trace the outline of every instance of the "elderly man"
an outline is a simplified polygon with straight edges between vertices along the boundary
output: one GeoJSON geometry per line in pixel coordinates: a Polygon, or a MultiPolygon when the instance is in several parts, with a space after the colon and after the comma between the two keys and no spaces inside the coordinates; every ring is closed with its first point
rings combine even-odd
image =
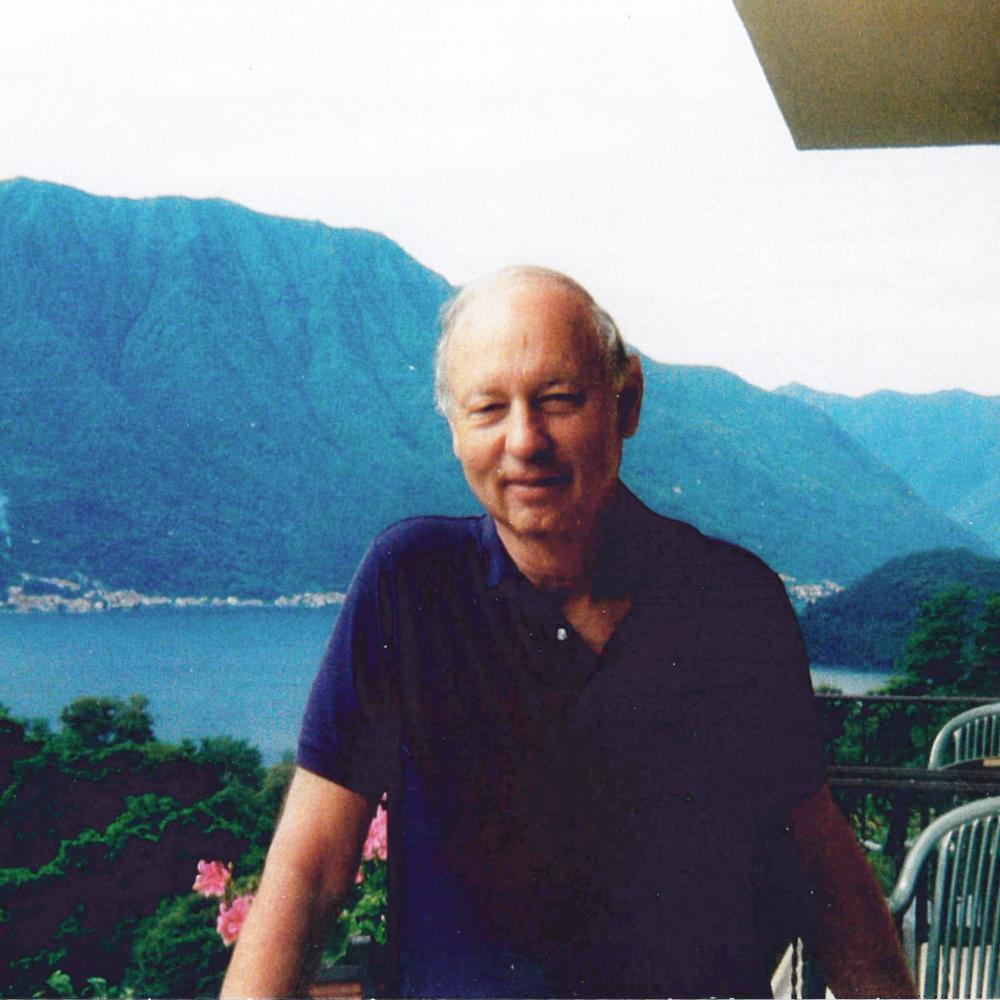
{"type": "Polygon", "coordinates": [[[555,272],[520,266],[468,285],[445,310],[437,362],[436,392],[469,486],[487,513],[479,518],[416,518],[393,526],[375,540],[352,584],[308,703],[293,781],[257,897],[226,978],[227,995],[282,996],[303,990],[329,920],[352,883],[372,806],[388,790],[399,993],[418,996],[763,996],[776,947],[793,932],[810,934],[837,995],[914,995],[882,897],[825,785],[807,667],[791,610],[779,580],[751,554],[648,511],[618,480],[623,441],[636,431],[642,394],[640,359],[626,353],[615,325],[579,284],[555,272]]]}

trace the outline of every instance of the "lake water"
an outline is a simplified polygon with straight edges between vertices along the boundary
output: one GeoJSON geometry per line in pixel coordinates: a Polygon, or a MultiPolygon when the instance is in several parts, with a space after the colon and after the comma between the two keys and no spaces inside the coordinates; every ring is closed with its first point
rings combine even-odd
{"type": "Polygon", "coordinates": [[[86,614],[0,614],[0,698],[17,716],[44,716],[56,723],[61,708],[80,695],[126,696],[134,691],[148,696],[157,736],[170,742],[216,734],[244,738],[259,747],[269,764],[294,747],[304,702],[338,609],[337,605],[318,610],[261,608],[196,610],[144,609],[139,611],[86,614]]]}
{"type": "Polygon", "coordinates": [[[859,671],[852,668],[823,666],[815,665],[810,670],[815,689],[822,685],[837,687],[844,695],[861,695],[869,693],[882,686],[893,676],[891,673],[879,672],[859,671]]]}
{"type": "MultiPolygon", "coordinates": [[[[134,691],[148,696],[156,734],[167,742],[218,734],[244,738],[260,748],[268,764],[294,749],[299,722],[310,685],[338,608],[334,606],[319,610],[260,608],[188,610],[156,609],[99,614],[0,614],[0,699],[19,717],[46,717],[56,725],[60,709],[80,695],[126,696],[134,691]]],[[[887,675],[824,667],[813,670],[814,684],[832,684],[849,694],[861,694],[884,682],[887,675]]]]}

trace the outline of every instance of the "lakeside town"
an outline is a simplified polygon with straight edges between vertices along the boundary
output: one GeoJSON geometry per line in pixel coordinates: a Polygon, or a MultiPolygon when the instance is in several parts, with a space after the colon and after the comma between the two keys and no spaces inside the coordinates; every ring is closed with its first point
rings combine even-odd
{"type": "Polygon", "coordinates": [[[114,611],[128,611],[147,608],[166,608],[183,609],[265,607],[314,609],[342,603],[345,595],[339,591],[311,592],[280,596],[270,601],[257,598],[189,596],[148,595],[130,588],[109,588],[96,581],[77,581],[52,577],[38,577],[22,573],[20,584],[9,587],[4,600],[0,601],[0,609],[16,613],[58,613],[80,614],[114,611]]]}
{"type": "MultiPolygon", "coordinates": [[[[270,601],[257,598],[246,598],[229,595],[223,597],[150,595],[128,588],[109,588],[96,581],[78,581],[53,577],[40,577],[22,573],[20,584],[10,586],[0,605],[0,609],[16,613],[59,613],[80,614],[114,611],[128,611],[146,608],[166,608],[183,609],[265,607],[315,609],[343,603],[345,595],[340,591],[308,592],[280,596],[270,601]]],[[[794,578],[781,575],[782,580],[794,604],[800,608],[843,590],[843,586],[825,579],[818,583],[799,583],[794,578]]]]}

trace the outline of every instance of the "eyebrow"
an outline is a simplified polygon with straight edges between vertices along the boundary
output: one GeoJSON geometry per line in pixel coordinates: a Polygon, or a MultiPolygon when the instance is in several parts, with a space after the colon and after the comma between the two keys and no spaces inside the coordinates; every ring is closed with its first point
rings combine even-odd
{"type": "MultiPolygon", "coordinates": [[[[545,380],[533,389],[533,393],[544,392],[562,386],[578,390],[584,389],[599,383],[592,380],[587,380],[574,376],[557,376],[545,380]]],[[[475,387],[465,396],[457,401],[463,403],[505,394],[502,388],[489,385],[483,387],[475,387]]]]}

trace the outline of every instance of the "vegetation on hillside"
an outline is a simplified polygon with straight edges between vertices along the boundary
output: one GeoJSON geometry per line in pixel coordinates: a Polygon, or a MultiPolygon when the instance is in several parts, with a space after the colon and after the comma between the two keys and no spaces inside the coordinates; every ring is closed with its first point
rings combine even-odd
{"type": "MultiPolygon", "coordinates": [[[[969,587],[959,584],[945,588],[920,606],[913,631],[907,637],[897,673],[876,693],[916,697],[1000,697],[1000,591],[988,594],[978,603],[969,587]]],[[[854,707],[843,723],[843,734],[831,748],[831,758],[842,764],[877,763],[884,766],[925,767],[931,739],[943,723],[955,713],[954,706],[885,705],[854,707]]]]}
{"type": "MultiPolygon", "coordinates": [[[[83,697],[64,708],[58,733],[44,723],[16,719],[0,708],[0,996],[73,995],[209,996],[217,994],[240,912],[255,887],[292,768],[289,761],[264,770],[258,751],[244,741],[219,736],[173,746],[156,740],[144,697],[124,699],[83,697]],[[222,901],[191,890],[208,860],[235,876],[222,901]]],[[[384,937],[384,864],[365,862],[365,879],[331,940],[329,958],[343,953],[352,932],[384,937]]]]}
{"type": "Polygon", "coordinates": [[[987,592],[1000,591],[1000,559],[987,558],[960,549],[923,552],[890,561],[842,592],[823,599],[806,608],[800,616],[801,628],[811,663],[886,671],[898,669],[905,651],[907,637],[916,625],[920,606],[949,585],[961,584],[970,589],[970,609],[973,613],[980,608],[987,592]]]}
{"type": "MultiPolygon", "coordinates": [[[[916,697],[986,697],[1000,700],[1000,592],[989,593],[978,603],[969,587],[959,584],[941,590],[920,606],[914,628],[905,641],[905,651],[898,665],[898,673],[877,694],[916,697]]],[[[836,734],[827,746],[829,761],[842,765],[925,768],[933,739],[944,723],[958,712],[957,705],[897,702],[868,703],[825,701],[827,731],[836,734]]],[[[847,813],[864,818],[857,832],[864,841],[874,840],[881,846],[870,858],[887,892],[892,888],[907,839],[920,830],[911,794],[867,795],[842,791],[840,797],[847,813]]]]}
{"type": "Polygon", "coordinates": [[[449,447],[445,429],[433,414],[430,353],[439,306],[449,291],[447,283],[379,234],[263,216],[224,202],[169,198],[139,201],[97,198],[51,184],[0,182],[0,438],[0,491],[7,497],[12,563],[35,576],[82,577],[149,593],[270,597],[346,584],[373,533],[409,511],[407,498],[420,494],[433,509],[446,510],[461,481],[457,467],[448,477],[427,477],[426,464],[444,466],[449,447]]]}
{"type": "Polygon", "coordinates": [[[777,390],[811,404],[833,418],[842,428],[907,481],[929,504],[977,533],[996,554],[1000,554],[1000,411],[1000,397],[986,397],[960,390],[914,395],[882,390],[859,398],[814,391],[798,384],[777,390]]]}
{"type": "MultiPolygon", "coordinates": [[[[382,235],[260,215],[224,202],[169,198],[142,200],[96,198],[65,188],[18,179],[0,184],[0,439],[0,492],[6,497],[13,565],[35,576],[84,579],[165,595],[261,596],[345,588],[371,537],[397,518],[422,513],[467,513],[476,509],[454,460],[446,428],[433,409],[431,371],[437,312],[451,287],[382,235]]],[[[765,392],[719,370],[663,365],[646,359],[648,387],[640,431],[626,449],[625,479],[650,505],[749,547],[780,571],[804,581],[849,581],[892,557],[921,547],[979,545],[977,539],[912,495],[909,486],[825,416],[802,402],[765,392]]]]}

